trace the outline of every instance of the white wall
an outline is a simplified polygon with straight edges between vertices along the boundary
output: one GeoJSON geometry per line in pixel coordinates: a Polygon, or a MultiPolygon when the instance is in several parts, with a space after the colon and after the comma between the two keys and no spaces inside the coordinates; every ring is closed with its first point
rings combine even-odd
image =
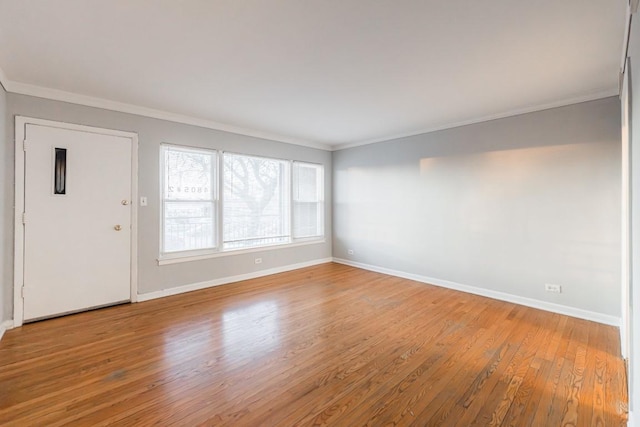
{"type": "MultiPolygon", "coordinates": [[[[239,135],[220,131],[117,112],[8,93],[7,97],[7,126],[10,136],[14,131],[14,116],[18,115],[134,132],[139,134],[139,195],[148,197],[148,207],[139,207],[138,248],[139,294],[144,294],[180,286],[209,281],[323,259],[331,257],[331,236],[328,235],[325,243],[236,255],[169,265],[158,266],[156,260],[159,254],[159,202],[159,146],[164,142],[198,147],[213,148],[244,153],[319,163],[325,165],[326,230],[331,230],[331,152],[239,135]],[[262,257],[261,265],[254,264],[254,258],[262,257]]],[[[11,266],[5,277],[5,313],[12,314],[13,288],[12,266],[13,260],[13,216],[11,211],[4,219],[2,229],[11,249],[4,256],[5,266],[11,266]]],[[[13,206],[13,163],[8,163],[6,176],[10,178],[8,186],[5,179],[5,192],[0,203],[13,206]]],[[[12,143],[7,145],[6,155],[13,162],[14,148],[12,143]]]]}
{"type": "Polygon", "coordinates": [[[334,152],[334,224],[333,257],[434,279],[561,305],[617,319],[620,315],[620,108],[617,97],[589,102],[334,152]],[[545,283],[561,285],[563,291],[560,295],[545,292],[545,283]]]}

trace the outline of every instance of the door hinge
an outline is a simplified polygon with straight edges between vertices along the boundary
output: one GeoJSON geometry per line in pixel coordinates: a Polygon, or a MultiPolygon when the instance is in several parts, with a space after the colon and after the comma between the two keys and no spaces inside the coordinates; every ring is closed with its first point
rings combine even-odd
{"type": "Polygon", "coordinates": [[[26,224],[26,212],[23,212],[22,217],[22,223],[23,225],[26,224]]]}
{"type": "Polygon", "coordinates": [[[25,151],[26,153],[27,149],[27,140],[23,140],[23,151],[25,151]]]}
{"type": "Polygon", "coordinates": [[[25,286],[23,285],[21,289],[21,296],[24,300],[25,296],[25,286]]]}

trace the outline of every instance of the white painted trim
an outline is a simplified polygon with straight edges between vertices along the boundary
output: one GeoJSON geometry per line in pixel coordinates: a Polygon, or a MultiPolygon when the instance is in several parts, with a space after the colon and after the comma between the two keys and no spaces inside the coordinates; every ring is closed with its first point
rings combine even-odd
{"type": "Polygon", "coordinates": [[[6,74],[2,68],[0,66],[0,85],[6,90],[4,91],[9,91],[8,87],[9,83],[9,80],[6,74]]]}
{"type": "Polygon", "coordinates": [[[102,128],[59,121],[48,120],[23,116],[16,116],[16,123],[19,121],[25,125],[27,124],[31,124],[56,128],[70,130],[86,132],[112,136],[116,136],[131,139],[135,137],[137,140],[137,134],[133,132],[102,128]]]}
{"type": "Polygon", "coordinates": [[[566,99],[545,104],[531,106],[519,109],[511,110],[496,114],[467,120],[440,125],[415,131],[392,135],[381,138],[377,138],[358,142],[332,145],[332,151],[336,151],[355,147],[394,140],[458,127],[490,121],[529,113],[551,109],[605,98],[619,95],[619,89],[615,88],[578,97],[566,99]]]}
{"type": "Polygon", "coordinates": [[[630,116],[630,73],[626,71],[622,73],[620,101],[621,105],[621,229],[621,316],[620,333],[621,353],[624,358],[629,359],[631,351],[631,335],[632,331],[630,306],[632,266],[631,251],[631,153],[630,116]]]}
{"type": "Polygon", "coordinates": [[[14,323],[13,320],[6,320],[2,322],[0,322],[0,341],[6,331],[13,328],[14,327],[14,323]]]}
{"type": "Polygon", "coordinates": [[[24,194],[25,169],[24,165],[25,159],[23,148],[23,143],[25,136],[26,119],[21,117],[17,116],[15,120],[14,163],[14,253],[14,276],[13,297],[14,301],[13,310],[14,326],[22,326],[24,315],[23,299],[21,294],[24,277],[24,227],[21,220],[25,205],[24,194]]]}
{"type": "Polygon", "coordinates": [[[138,168],[138,154],[139,142],[137,133],[131,133],[131,204],[131,235],[130,233],[131,241],[130,288],[130,301],[133,303],[137,302],[138,292],[138,213],[139,205],[138,182],[139,177],[138,168]]]}
{"type": "Polygon", "coordinates": [[[625,28],[623,37],[623,41],[620,66],[620,74],[624,74],[626,70],[627,62],[628,51],[630,38],[631,27],[632,15],[632,9],[630,3],[627,3],[625,21],[625,28]]]}
{"type": "Polygon", "coordinates": [[[326,263],[332,262],[332,258],[324,258],[300,263],[287,265],[283,266],[234,276],[230,276],[222,278],[169,288],[158,291],[138,295],[138,301],[140,302],[203,289],[256,278],[262,277],[270,275],[299,269],[326,263]]]}
{"type": "Polygon", "coordinates": [[[289,248],[309,245],[326,243],[326,241],[323,237],[322,239],[318,239],[273,245],[256,247],[255,248],[230,250],[190,255],[183,253],[176,255],[165,255],[157,259],[158,266],[187,262],[230,256],[259,252],[265,252],[289,248]]]}
{"type": "Polygon", "coordinates": [[[637,427],[636,423],[635,422],[634,412],[633,411],[629,411],[628,413],[628,417],[627,426],[630,427],[637,427]]]}
{"type": "Polygon", "coordinates": [[[605,324],[620,327],[620,321],[619,317],[604,314],[534,299],[486,289],[445,280],[433,278],[386,268],[334,257],[333,262],[372,271],[408,279],[437,286],[482,296],[534,308],[605,324]]]}
{"type": "Polygon", "coordinates": [[[331,150],[329,145],[267,132],[260,131],[213,121],[146,107],[99,98],[75,93],[7,80],[5,87],[8,92],[37,97],[91,107],[132,114],[212,129],[263,139],[309,147],[324,150],[331,150]]]}
{"type": "Polygon", "coordinates": [[[570,98],[545,104],[534,105],[519,109],[511,110],[496,114],[462,121],[449,123],[414,131],[391,135],[362,141],[348,142],[341,144],[328,144],[281,135],[217,122],[211,120],[193,117],[156,109],[125,103],[29,84],[12,81],[8,79],[0,68],[0,81],[8,92],[59,101],[86,106],[131,114],[211,129],[258,138],[308,147],[328,151],[334,151],[428,133],[503,118],[559,107],[615,96],[619,94],[619,88],[606,90],[578,97],[570,98]]]}
{"type": "Polygon", "coordinates": [[[138,172],[138,135],[135,133],[60,122],[21,116],[15,116],[15,139],[14,143],[15,153],[15,175],[14,236],[14,305],[13,324],[17,327],[23,325],[24,315],[24,309],[21,291],[24,278],[24,228],[22,222],[22,216],[25,204],[24,196],[25,186],[25,157],[23,149],[23,142],[25,138],[26,125],[29,124],[115,136],[131,139],[131,195],[132,199],[131,206],[131,265],[130,300],[136,303],[138,294],[137,272],[138,266],[137,246],[138,172]]]}

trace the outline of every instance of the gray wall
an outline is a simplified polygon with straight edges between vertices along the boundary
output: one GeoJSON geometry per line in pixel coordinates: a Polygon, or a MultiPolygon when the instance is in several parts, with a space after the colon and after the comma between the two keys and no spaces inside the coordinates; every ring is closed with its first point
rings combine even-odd
{"type": "MultiPolygon", "coordinates": [[[[139,137],[139,196],[148,196],[148,206],[139,208],[138,248],[139,293],[147,293],[173,287],[325,258],[331,257],[331,236],[328,235],[325,243],[246,254],[229,256],[162,266],[158,266],[156,260],[159,254],[159,147],[162,142],[210,148],[325,164],[325,176],[326,230],[331,230],[331,152],[233,134],[214,130],[133,115],[9,93],[7,97],[7,126],[11,136],[14,131],[14,116],[18,115],[99,127],[136,132],[139,137]],[[258,255],[264,260],[259,266],[253,263],[258,255]]],[[[5,313],[12,313],[12,269],[5,273],[5,296],[10,296],[9,300],[5,299],[5,313]]],[[[3,201],[6,205],[13,205],[13,163],[7,163],[7,174],[12,185],[6,185],[3,201]]],[[[5,242],[13,240],[13,217],[10,212],[4,219],[5,242]]],[[[6,156],[13,161],[14,147],[12,142],[6,146],[6,156]]],[[[5,266],[13,264],[12,249],[5,254],[5,266]]]]}
{"type": "Polygon", "coordinates": [[[9,176],[8,165],[10,161],[7,151],[7,147],[12,140],[9,136],[6,118],[6,99],[7,95],[2,85],[0,83],[0,138],[5,139],[0,145],[0,255],[0,323],[10,318],[10,310],[6,308],[10,303],[11,288],[12,284],[11,273],[11,267],[7,254],[13,249],[13,243],[5,231],[6,227],[1,226],[7,223],[6,217],[10,216],[12,203],[8,198],[9,187],[13,181],[9,176]]]}
{"type": "Polygon", "coordinates": [[[599,100],[334,152],[333,256],[375,266],[568,306],[620,317],[620,109],[618,97],[599,100]],[[554,294],[544,292],[544,283],[561,284],[564,293],[554,294]]]}

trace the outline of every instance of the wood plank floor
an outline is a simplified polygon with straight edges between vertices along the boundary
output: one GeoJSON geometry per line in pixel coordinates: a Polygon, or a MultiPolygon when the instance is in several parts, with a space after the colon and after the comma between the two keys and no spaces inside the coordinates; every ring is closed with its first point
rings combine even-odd
{"type": "Polygon", "coordinates": [[[0,424],[17,426],[100,425],[214,425],[283,426],[299,425],[542,426],[625,426],[627,397],[617,329],[612,327],[335,264],[323,265],[147,302],[113,307],[31,324],[7,332],[0,343],[0,424]]]}

